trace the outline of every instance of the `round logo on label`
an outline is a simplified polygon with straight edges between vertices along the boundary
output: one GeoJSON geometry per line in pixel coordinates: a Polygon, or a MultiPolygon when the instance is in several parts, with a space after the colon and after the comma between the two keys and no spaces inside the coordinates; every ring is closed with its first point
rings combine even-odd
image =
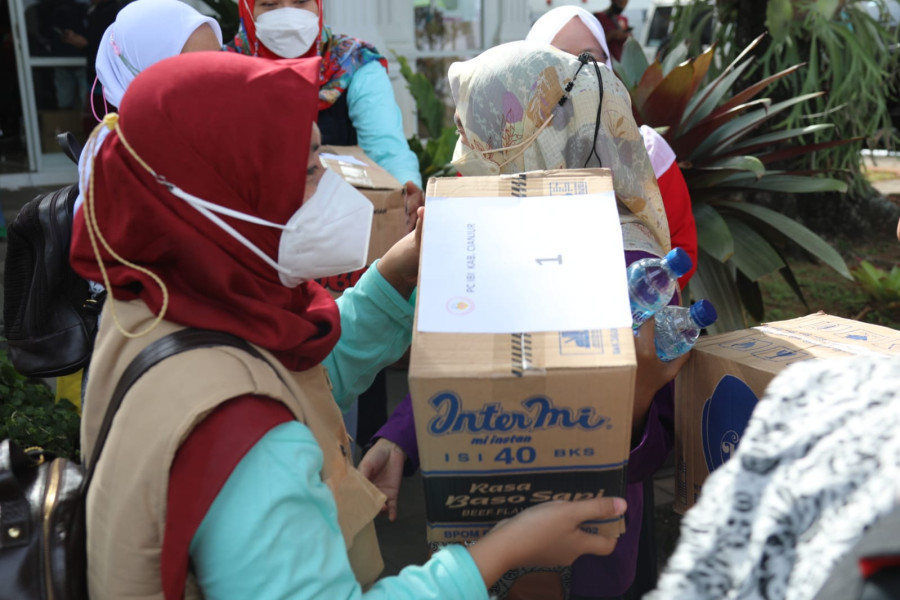
{"type": "Polygon", "coordinates": [[[451,314],[461,316],[469,314],[473,311],[475,307],[474,303],[471,299],[464,297],[455,297],[448,300],[446,305],[447,311],[451,314]]]}

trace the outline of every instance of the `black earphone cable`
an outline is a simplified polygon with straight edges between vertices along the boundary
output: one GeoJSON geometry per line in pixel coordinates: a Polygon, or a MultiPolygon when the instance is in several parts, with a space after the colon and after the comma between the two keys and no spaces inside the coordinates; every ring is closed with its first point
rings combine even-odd
{"type": "Polygon", "coordinates": [[[577,57],[581,64],[576,72],[575,78],[582,68],[590,61],[593,65],[597,76],[598,88],[598,107],[595,122],[595,130],[590,152],[584,163],[584,168],[586,168],[592,156],[596,156],[601,169],[603,165],[602,160],[596,150],[596,146],[601,122],[601,111],[604,92],[602,78],[599,66],[593,55],[588,52],[583,52],[577,57]]]}

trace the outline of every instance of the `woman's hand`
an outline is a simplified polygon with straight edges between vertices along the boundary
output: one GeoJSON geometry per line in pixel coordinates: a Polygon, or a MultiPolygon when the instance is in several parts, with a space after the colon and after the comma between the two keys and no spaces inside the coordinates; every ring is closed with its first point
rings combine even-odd
{"type": "Polygon", "coordinates": [[[399,492],[404,466],[407,456],[403,449],[393,442],[384,438],[379,438],[362,459],[357,469],[382,492],[387,496],[386,503],[381,512],[387,511],[389,520],[393,522],[396,518],[399,492]]]}
{"type": "Polygon", "coordinates": [[[584,554],[609,555],[615,547],[617,539],[585,532],[579,528],[586,521],[610,519],[623,514],[626,508],[625,500],[618,498],[597,498],[588,500],[570,501],[551,501],[530,507],[510,519],[501,522],[481,540],[469,549],[488,588],[507,571],[514,567],[568,565],[584,554]]]}
{"type": "Polygon", "coordinates": [[[388,250],[377,264],[378,271],[382,276],[389,283],[405,298],[409,298],[417,284],[422,225],[424,217],[424,208],[419,207],[417,215],[415,230],[404,237],[388,250]]]}
{"type": "Polygon", "coordinates": [[[655,319],[651,318],[641,325],[635,338],[635,348],[637,363],[636,380],[634,398],[632,440],[639,439],[644,429],[647,415],[656,392],[676,376],[689,357],[690,353],[686,353],[672,361],[666,362],[659,359],[656,353],[655,342],[655,319]]]}
{"type": "Polygon", "coordinates": [[[407,181],[405,185],[405,208],[407,219],[407,231],[411,232],[415,229],[418,218],[418,209],[424,207],[425,199],[423,190],[411,181],[407,181]]]}

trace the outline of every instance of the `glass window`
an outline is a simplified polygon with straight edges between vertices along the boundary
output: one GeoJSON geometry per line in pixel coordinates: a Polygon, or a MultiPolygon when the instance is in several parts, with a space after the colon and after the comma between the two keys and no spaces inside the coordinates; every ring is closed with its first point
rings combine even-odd
{"type": "Polygon", "coordinates": [[[88,44],[87,33],[89,3],[73,0],[24,0],[24,15],[28,37],[29,54],[33,57],[86,57],[88,44]]]}
{"type": "MultiPolygon", "coordinates": [[[[85,105],[87,98],[87,87],[85,79],[84,67],[55,66],[53,67],[36,67],[32,69],[40,139],[40,149],[43,154],[58,153],[62,151],[55,137],[60,133],[71,132],[83,144],[87,135],[96,123],[89,113],[89,109],[85,105]]],[[[102,115],[102,105],[99,109],[102,115]]]]}
{"type": "Polygon", "coordinates": [[[670,6],[666,7],[657,7],[653,12],[652,19],[649,25],[649,32],[647,38],[647,44],[650,46],[658,46],[669,34],[669,29],[671,21],[673,7],[670,6]]]}
{"type": "Polygon", "coordinates": [[[416,0],[414,4],[416,29],[416,46],[419,51],[430,52],[477,50],[482,48],[482,21],[481,0],[416,0]]]}
{"type": "MultiPolygon", "coordinates": [[[[453,123],[453,103],[449,88],[447,74],[450,64],[474,57],[484,49],[483,28],[483,8],[481,0],[415,0],[416,48],[415,63],[416,71],[425,75],[432,84],[439,99],[443,102],[445,109],[444,123],[449,126],[453,123]]],[[[419,136],[428,137],[427,131],[419,131],[419,136]]]]}

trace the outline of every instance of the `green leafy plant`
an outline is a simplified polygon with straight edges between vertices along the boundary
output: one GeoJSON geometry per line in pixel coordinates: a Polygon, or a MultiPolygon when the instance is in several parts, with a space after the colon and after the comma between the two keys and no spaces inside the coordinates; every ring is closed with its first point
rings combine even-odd
{"type": "MultiPolygon", "coordinates": [[[[878,143],[889,147],[896,146],[889,110],[889,99],[897,96],[897,89],[891,89],[890,75],[897,70],[900,53],[890,47],[896,43],[896,33],[887,30],[884,20],[872,17],[865,8],[863,0],[768,0],[751,4],[737,0],[717,0],[715,13],[708,11],[709,1],[682,2],[674,17],[673,48],[686,42],[694,56],[698,52],[696,31],[704,22],[697,15],[718,19],[714,37],[717,42],[717,59],[711,70],[715,72],[743,52],[734,40],[749,39],[767,30],[771,37],[756,49],[755,78],[762,80],[784,72],[794,65],[807,62],[808,68],[778,77],[769,93],[779,99],[806,97],[805,103],[793,105],[772,128],[787,131],[802,129],[821,116],[826,116],[834,127],[806,132],[807,139],[818,143],[841,137],[849,143],[820,148],[816,151],[790,157],[799,168],[841,170],[853,175],[848,178],[853,195],[865,195],[867,186],[864,178],[859,176],[859,151],[866,139],[879,138],[878,143]]],[[[879,2],[880,9],[886,11],[883,2],[879,2]]]]}
{"type": "Polygon", "coordinates": [[[74,405],[67,400],[55,401],[54,395],[48,387],[40,383],[31,382],[17,372],[9,361],[6,352],[0,352],[0,428],[0,439],[10,438],[23,447],[38,446],[59,456],[74,458],[79,454],[79,430],[80,418],[74,405]]]}
{"type": "Polygon", "coordinates": [[[858,268],[851,271],[854,278],[878,306],[887,310],[895,310],[900,309],[900,266],[894,265],[891,270],[887,272],[875,266],[867,260],[862,260],[858,268]]]}
{"type": "Polygon", "coordinates": [[[425,75],[413,72],[406,58],[393,53],[400,65],[402,75],[407,82],[407,86],[416,103],[420,128],[426,132],[427,138],[424,142],[417,134],[408,139],[409,146],[418,158],[423,183],[431,177],[453,176],[456,172],[450,163],[458,136],[457,128],[446,125],[446,106],[438,97],[432,84],[425,75]]]}
{"type": "Polygon", "coordinates": [[[843,192],[848,188],[844,182],[818,173],[785,171],[766,168],[774,162],[847,143],[842,139],[796,145],[805,136],[834,129],[830,123],[816,123],[793,129],[759,133],[759,129],[778,114],[819,96],[820,92],[801,95],[779,102],[757,97],[773,83],[797,71],[802,65],[790,67],[736,91],[731,90],[753,62],[752,49],[763,40],[760,36],[714,77],[710,72],[716,47],[711,47],[692,60],[684,61],[686,49],[678,46],[662,61],[648,63],[639,45],[631,39],[625,46],[622,59],[614,68],[630,92],[637,122],[657,128],[674,150],[690,191],[701,257],[688,291],[695,298],[710,298],[720,315],[715,331],[737,330],[746,326],[742,306],[755,320],[763,320],[764,308],[758,280],[765,275],[779,271],[805,305],[805,300],[787,261],[785,246],[795,244],[848,279],[852,277],[839,253],[815,233],[794,220],[768,208],[744,201],[747,195],[761,190],[805,194],[830,191],[843,192]]]}

